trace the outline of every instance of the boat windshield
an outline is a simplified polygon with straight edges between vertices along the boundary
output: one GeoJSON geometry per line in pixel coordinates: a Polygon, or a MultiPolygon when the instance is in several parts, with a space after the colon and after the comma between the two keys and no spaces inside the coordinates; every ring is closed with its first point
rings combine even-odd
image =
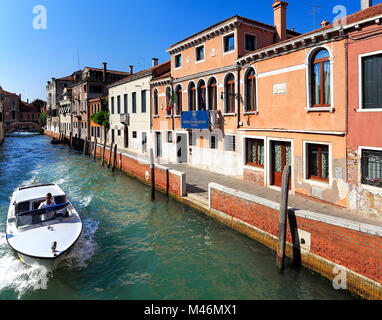
{"type": "Polygon", "coordinates": [[[39,209],[30,211],[19,212],[16,216],[17,226],[18,228],[32,225],[41,223],[42,222],[52,220],[58,218],[66,217],[70,215],[70,209],[68,206],[70,202],[64,202],[64,203],[43,209],[39,209]]]}

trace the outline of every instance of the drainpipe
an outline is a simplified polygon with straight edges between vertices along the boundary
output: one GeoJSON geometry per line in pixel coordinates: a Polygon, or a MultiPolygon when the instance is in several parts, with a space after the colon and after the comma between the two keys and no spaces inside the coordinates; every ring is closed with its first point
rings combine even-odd
{"type": "Polygon", "coordinates": [[[240,74],[241,68],[239,65],[237,68],[237,80],[238,78],[237,85],[237,92],[238,96],[237,109],[237,128],[240,128],[240,117],[241,103],[240,86],[240,74]]]}

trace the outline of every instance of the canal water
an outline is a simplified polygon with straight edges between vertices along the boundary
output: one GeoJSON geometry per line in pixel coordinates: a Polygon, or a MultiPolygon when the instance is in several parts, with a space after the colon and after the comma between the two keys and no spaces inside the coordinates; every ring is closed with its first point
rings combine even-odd
{"type": "Polygon", "coordinates": [[[181,299],[185,300],[206,299],[355,299],[348,291],[335,290],[331,282],[305,268],[294,269],[288,259],[284,274],[278,274],[275,265],[275,253],[266,247],[200,213],[158,193],[155,203],[150,201],[150,189],[139,182],[118,173],[112,173],[90,158],[70,150],[67,146],[49,144],[50,138],[43,136],[27,136],[23,137],[8,137],[0,148],[0,299],[181,299]],[[71,253],[58,270],[48,273],[43,269],[25,266],[8,247],[5,237],[5,221],[11,195],[15,188],[22,185],[46,183],[54,182],[60,185],[79,212],[83,221],[83,233],[71,253]]]}

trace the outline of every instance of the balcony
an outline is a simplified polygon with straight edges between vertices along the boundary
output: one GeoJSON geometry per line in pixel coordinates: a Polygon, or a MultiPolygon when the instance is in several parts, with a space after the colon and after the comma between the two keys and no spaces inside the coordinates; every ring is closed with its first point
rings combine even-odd
{"type": "Polygon", "coordinates": [[[130,118],[128,113],[123,113],[125,114],[120,114],[120,122],[128,126],[129,126],[130,122],[130,118]]]}

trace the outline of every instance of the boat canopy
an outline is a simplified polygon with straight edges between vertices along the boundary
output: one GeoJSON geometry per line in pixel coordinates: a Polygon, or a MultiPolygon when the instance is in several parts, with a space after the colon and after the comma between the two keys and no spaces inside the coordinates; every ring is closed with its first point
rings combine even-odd
{"type": "Polygon", "coordinates": [[[25,187],[21,187],[16,190],[15,199],[16,204],[22,202],[38,199],[45,198],[47,193],[51,193],[54,198],[58,197],[59,196],[65,196],[64,192],[58,185],[54,184],[46,184],[44,185],[38,185],[25,187]]]}

